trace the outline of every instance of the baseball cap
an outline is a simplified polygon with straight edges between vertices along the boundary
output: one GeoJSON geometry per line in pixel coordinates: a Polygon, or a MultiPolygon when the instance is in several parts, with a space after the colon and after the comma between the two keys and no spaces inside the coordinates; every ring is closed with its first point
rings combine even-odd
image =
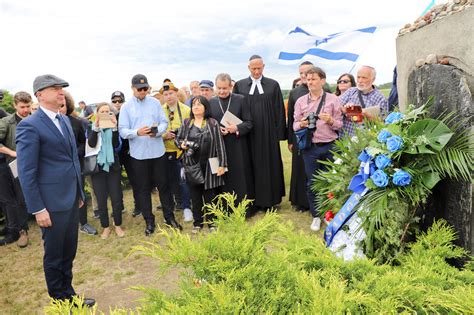
{"type": "Polygon", "coordinates": [[[115,98],[115,97],[119,97],[123,100],[125,100],[124,94],[120,91],[116,91],[112,93],[111,100],[115,98]]]}
{"type": "Polygon", "coordinates": [[[132,79],[132,86],[134,86],[136,88],[144,88],[144,87],[148,88],[150,87],[148,83],[148,81],[145,75],[141,74],[136,74],[132,79]]]}
{"type": "Polygon", "coordinates": [[[173,83],[169,82],[165,83],[164,83],[162,87],[159,91],[160,94],[163,94],[164,91],[173,90],[177,92],[179,89],[175,87],[173,83]]]}

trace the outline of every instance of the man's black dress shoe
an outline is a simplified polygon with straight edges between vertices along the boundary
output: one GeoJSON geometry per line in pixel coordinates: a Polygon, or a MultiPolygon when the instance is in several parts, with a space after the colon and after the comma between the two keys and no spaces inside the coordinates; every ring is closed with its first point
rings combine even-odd
{"type": "Polygon", "coordinates": [[[132,213],[132,217],[136,217],[142,214],[141,210],[135,209],[134,209],[132,213]]]}
{"type": "Polygon", "coordinates": [[[173,228],[180,230],[180,231],[183,230],[182,226],[173,219],[172,220],[166,221],[165,222],[165,223],[173,228]]]}
{"type": "Polygon", "coordinates": [[[2,239],[0,239],[0,246],[4,246],[15,242],[19,239],[19,233],[9,233],[2,239]]]}
{"type": "MultiPolygon", "coordinates": [[[[84,297],[82,302],[82,306],[91,307],[93,307],[96,303],[95,299],[91,298],[88,298],[84,297]]],[[[72,298],[66,298],[70,301],[73,302],[73,298],[71,297],[72,298]]],[[[76,303],[72,304],[77,307],[81,306],[76,304],[76,303]]]]}
{"type": "Polygon", "coordinates": [[[149,236],[154,233],[155,229],[155,225],[153,224],[148,224],[146,225],[145,234],[147,236],[149,236]]]}
{"type": "Polygon", "coordinates": [[[84,305],[88,307],[92,307],[94,306],[96,302],[95,299],[91,298],[84,298],[83,302],[83,306],[84,305]]]}

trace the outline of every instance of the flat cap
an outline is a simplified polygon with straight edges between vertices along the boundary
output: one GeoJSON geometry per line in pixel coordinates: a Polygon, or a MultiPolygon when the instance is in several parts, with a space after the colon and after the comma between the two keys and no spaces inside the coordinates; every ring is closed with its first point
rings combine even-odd
{"type": "Polygon", "coordinates": [[[201,89],[202,88],[208,88],[212,89],[214,87],[214,83],[212,81],[208,80],[202,80],[199,85],[201,89]]]}
{"type": "Polygon", "coordinates": [[[69,83],[62,79],[54,75],[48,74],[44,75],[43,75],[36,77],[33,83],[33,87],[34,93],[35,93],[49,87],[57,86],[64,87],[68,87],[69,83]]]}

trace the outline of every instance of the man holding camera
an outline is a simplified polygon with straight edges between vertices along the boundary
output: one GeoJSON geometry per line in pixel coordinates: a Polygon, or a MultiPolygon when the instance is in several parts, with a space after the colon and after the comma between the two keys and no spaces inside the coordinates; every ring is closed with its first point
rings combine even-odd
{"type": "Polygon", "coordinates": [[[165,103],[163,106],[163,110],[168,118],[168,127],[163,136],[166,152],[167,161],[170,172],[168,174],[169,176],[168,181],[175,196],[179,196],[184,209],[183,213],[184,221],[190,223],[193,219],[192,212],[190,208],[190,193],[186,182],[180,180],[181,166],[181,162],[179,159],[182,153],[175,143],[177,132],[185,119],[189,118],[190,114],[190,108],[187,106],[179,102],[177,94],[178,89],[171,83],[164,83],[159,92],[163,95],[165,103]]]}
{"type": "Polygon", "coordinates": [[[155,230],[155,218],[152,212],[152,204],[151,195],[153,188],[158,187],[165,223],[177,229],[181,229],[174,216],[174,206],[171,191],[167,181],[168,167],[165,154],[165,148],[162,136],[166,131],[168,126],[168,121],[159,101],[152,97],[148,96],[149,85],[146,76],[137,73],[132,79],[132,85],[133,97],[122,106],[119,119],[119,132],[121,137],[129,140],[131,161],[136,178],[137,198],[138,208],[141,210],[146,223],[145,235],[150,236],[155,230]]]}
{"type": "Polygon", "coordinates": [[[306,72],[306,77],[309,93],[300,97],[295,104],[294,119],[293,128],[295,132],[307,127],[311,140],[311,146],[302,150],[305,169],[307,180],[306,191],[311,212],[313,219],[310,229],[317,232],[320,228],[321,220],[318,215],[317,211],[315,194],[311,188],[314,174],[319,170],[324,168],[324,164],[322,164],[318,161],[332,159],[331,151],[333,142],[338,138],[338,130],[342,128],[342,111],[338,97],[333,94],[325,92],[323,88],[326,81],[326,75],[324,71],[317,67],[311,66],[306,72]]]}

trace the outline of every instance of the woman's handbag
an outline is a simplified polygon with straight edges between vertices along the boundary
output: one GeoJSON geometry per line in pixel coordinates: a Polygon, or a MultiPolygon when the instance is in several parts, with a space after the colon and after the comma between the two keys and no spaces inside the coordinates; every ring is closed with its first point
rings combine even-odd
{"type": "Polygon", "coordinates": [[[204,184],[205,180],[201,169],[200,163],[199,162],[194,164],[188,165],[184,164],[184,170],[186,178],[187,183],[194,185],[204,184]]]}
{"type": "Polygon", "coordinates": [[[82,171],[82,174],[85,176],[96,174],[100,171],[99,167],[97,163],[97,155],[93,155],[89,156],[86,156],[84,159],[84,163],[82,171]]]}
{"type": "MultiPolygon", "coordinates": [[[[89,146],[88,141],[86,141],[85,148],[85,154],[83,166],[82,171],[83,176],[86,176],[96,174],[100,171],[99,167],[97,163],[97,155],[99,154],[102,143],[102,140],[100,136],[98,136],[97,143],[95,147],[91,147],[89,146]]],[[[86,132],[86,139],[88,138],[87,131],[86,132]]]]}

